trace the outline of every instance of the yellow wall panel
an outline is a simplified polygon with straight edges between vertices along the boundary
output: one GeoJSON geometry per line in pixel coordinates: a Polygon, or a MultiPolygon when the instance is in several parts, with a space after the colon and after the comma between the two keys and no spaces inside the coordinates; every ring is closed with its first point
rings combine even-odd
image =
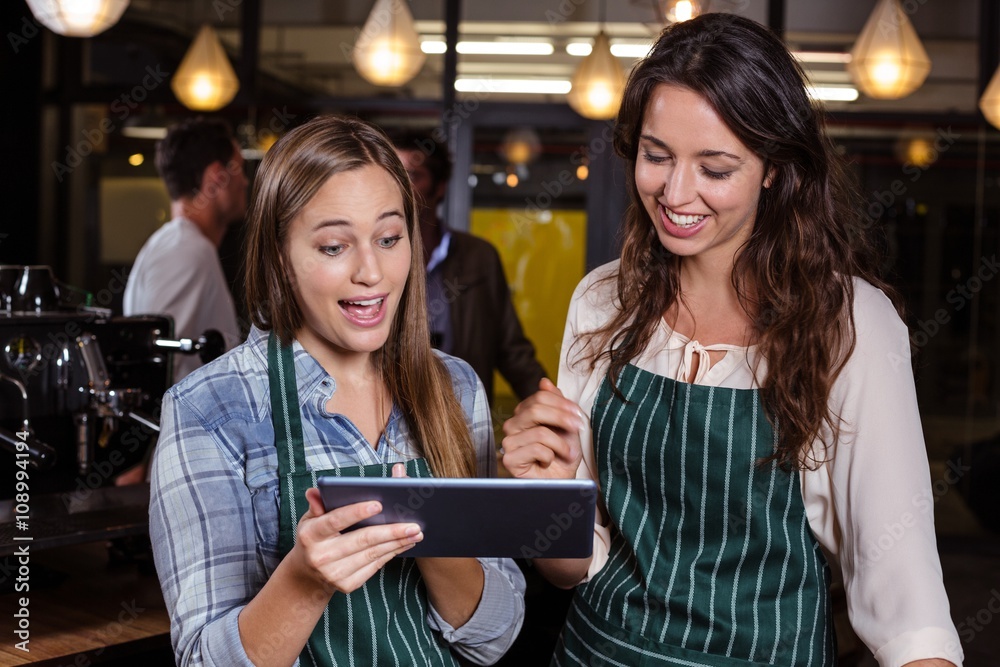
{"type": "MultiPolygon", "coordinates": [[[[526,334],[535,346],[538,358],[554,382],[557,374],[559,354],[567,311],[572,292],[584,274],[586,249],[586,214],[581,210],[473,209],[469,231],[492,242],[499,252],[512,293],[514,305],[526,334]]],[[[496,407],[516,401],[510,386],[496,373],[496,407]]]]}

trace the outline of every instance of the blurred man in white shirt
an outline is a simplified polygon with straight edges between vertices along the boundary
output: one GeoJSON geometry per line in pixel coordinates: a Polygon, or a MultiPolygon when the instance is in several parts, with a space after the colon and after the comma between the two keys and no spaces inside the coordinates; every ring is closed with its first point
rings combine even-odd
{"type": "MultiPolygon", "coordinates": [[[[234,304],[217,252],[228,226],[242,220],[246,212],[248,182],[244,172],[244,161],[228,127],[220,121],[193,119],[174,126],[157,146],[156,165],[171,197],[171,219],[148,239],[139,253],[127,281],[123,305],[125,315],[165,314],[174,318],[174,337],[197,339],[206,329],[215,329],[224,335],[227,350],[240,342],[241,336],[234,304]]],[[[178,382],[202,364],[199,356],[175,354],[173,366],[173,382],[178,382]]]]}

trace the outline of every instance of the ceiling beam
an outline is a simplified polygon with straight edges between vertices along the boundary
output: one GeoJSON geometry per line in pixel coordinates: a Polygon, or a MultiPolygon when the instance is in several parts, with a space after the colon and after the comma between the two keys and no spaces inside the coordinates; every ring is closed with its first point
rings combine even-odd
{"type": "Polygon", "coordinates": [[[455,103],[455,83],[457,75],[457,65],[458,61],[457,46],[459,35],[459,25],[461,18],[461,0],[445,0],[445,31],[446,51],[444,55],[444,65],[442,75],[442,111],[445,117],[444,121],[447,122],[447,111],[453,108],[455,103]]]}
{"type": "Polygon", "coordinates": [[[257,86],[257,74],[260,58],[261,4],[260,0],[243,0],[241,8],[241,21],[240,25],[241,35],[241,54],[238,74],[240,86],[238,101],[248,105],[256,104],[258,91],[257,86]]]}
{"type": "Polygon", "coordinates": [[[785,0],[769,0],[768,5],[768,27],[784,41],[785,35],[786,21],[785,0]]]}
{"type": "Polygon", "coordinates": [[[979,42],[979,71],[977,95],[981,97],[1000,62],[1000,0],[980,0],[979,42]]]}

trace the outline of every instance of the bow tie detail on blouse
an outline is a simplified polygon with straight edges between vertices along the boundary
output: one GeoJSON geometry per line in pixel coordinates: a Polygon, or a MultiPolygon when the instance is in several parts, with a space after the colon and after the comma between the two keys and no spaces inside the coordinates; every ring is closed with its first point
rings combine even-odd
{"type": "Polygon", "coordinates": [[[681,363],[678,373],[678,378],[686,382],[697,384],[703,383],[704,379],[711,367],[712,363],[709,353],[709,350],[696,340],[693,340],[684,345],[681,363]],[[697,364],[697,371],[693,380],[690,376],[696,356],[697,364]]]}

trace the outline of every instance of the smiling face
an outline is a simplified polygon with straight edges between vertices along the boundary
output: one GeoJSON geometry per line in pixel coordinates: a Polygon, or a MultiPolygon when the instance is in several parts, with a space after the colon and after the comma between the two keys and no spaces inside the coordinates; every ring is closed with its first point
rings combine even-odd
{"type": "Polygon", "coordinates": [[[748,149],[725,124],[705,98],[690,89],[670,84],[660,84],[651,94],[643,118],[635,170],[635,181],[643,206],[655,226],[660,241],[667,250],[678,256],[718,259],[731,267],[736,251],[751,235],[762,184],[766,186],[763,161],[748,149]]]}
{"type": "Polygon", "coordinates": [[[290,223],[286,243],[286,258],[290,280],[303,316],[296,338],[328,371],[340,362],[364,360],[385,344],[405,288],[411,260],[411,240],[407,231],[403,196],[397,183],[385,169],[374,165],[366,165],[330,177],[290,223]]]}

